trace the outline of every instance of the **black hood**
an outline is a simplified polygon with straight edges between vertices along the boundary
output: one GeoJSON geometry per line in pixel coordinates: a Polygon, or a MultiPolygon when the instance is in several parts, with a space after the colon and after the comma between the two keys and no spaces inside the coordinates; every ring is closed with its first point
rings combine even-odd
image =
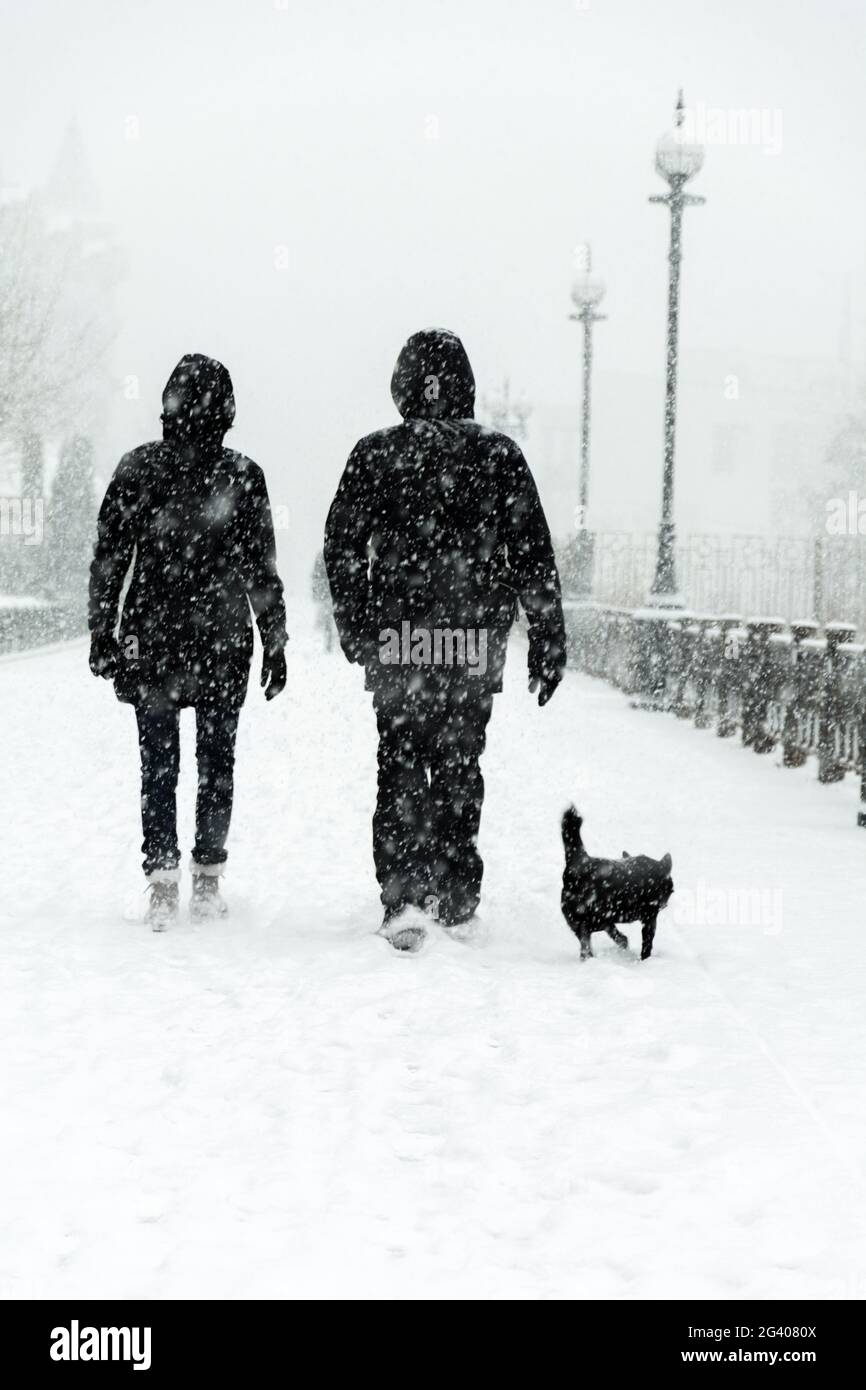
{"type": "Polygon", "coordinates": [[[216,360],[198,353],[184,355],[172,372],[165,386],[162,397],[163,411],[162,417],[164,437],[170,442],[195,444],[203,439],[221,439],[232,424],[235,414],[235,403],[231,378],[225,366],[216,360]]]}
{"type": "Polygon", "coordinates": [[[412,335],[400,352],[391,381],[391,396],[404,419],[470,419],[474,417],[475,385],[473,372],[463,344],[455,334],[443,329],[426,329],[412,335]]]}

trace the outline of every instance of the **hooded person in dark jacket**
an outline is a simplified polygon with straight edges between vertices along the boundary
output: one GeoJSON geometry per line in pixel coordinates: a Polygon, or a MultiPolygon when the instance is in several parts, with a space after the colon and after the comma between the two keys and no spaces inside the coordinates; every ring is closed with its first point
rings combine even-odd
{"type": "Polygon", "coordinates": [[[500,690],[509,632],[520,602],[528,622],[530,688],[545,705],[561,680],[566,654],[559,580],[546,519],[527,463],[514,440],[474,423],[474,376],[464,346],[453,333],[437,329],[415,333],[400,352],[390,388],[403,422],[363,438],[351,453],[327,519],[324,552],[340,640],[347,659],[365,666],[367,688],[372,690],[379,734],[378,800],[373,824],[374,858],[385,914],[382,931],[399,949],[415,949],[424,938],[422,908],[450,928],[470,919],[478,905],[483,868],[476,845],[485,788],[479,766],[494,694],[500,690]]]}
{"type": "Polygon", "coordinates": [[[234,751],[239,711],[245,699],[253,650],[251,609],[259,628],[264,653],[261,684],[271,700],[286,684],[284,591],[277,572],[274,534],[264,474],[258,465],[222,444],[236,412],[230,373],[219,361],[192,353],[180,360],[163,390],[163,441],[143,445],[122,458],[109,484],[100,512],[90,583],[91,671],[114,682],[117,698],[135,707],[141,756],[144,871],[152,890],[148,917],[157,930],[178,912],[179,854],[176,821],[176,791],[179,769],[179,711],[188,705],[196,710],[198,782],[195,846],[192,853],[193,917],[221,916],[226,910],[218,890],[232,808],[234,751]]]}

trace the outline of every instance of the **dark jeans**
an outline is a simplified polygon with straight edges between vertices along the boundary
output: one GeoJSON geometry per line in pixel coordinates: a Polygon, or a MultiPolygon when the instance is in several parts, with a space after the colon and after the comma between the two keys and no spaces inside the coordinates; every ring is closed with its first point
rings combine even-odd
{"type": "MultiPolygon", "coordinates": [[[[176,793],[180,765],[179,712],[178,707],[158,708],[136,706],[141,762],[141,803],[145,873],[177,869],[180,859],[177,836],[176,793]]],[[[196,808],[196,839],[191,858],[200,865],[216,865],[224,862],[232,809],[234,752],[239,712],[198,705],[195,710],[198,781],[196,808]]]]}
{"type": "Polygon", "coordinates": [[[493,702],[492,695],[463,684],[430,693],[387,697],[378,692],[374,697],[379,735],[377,804],[373,822],[374,860],[384,906],[393,908],[412,903],[420,905],[432,893],[440,899],[440,919],[459,922],[472,914],[479,902],[483,865],[476,846],[485,788],[479,765],[493,702]]]}

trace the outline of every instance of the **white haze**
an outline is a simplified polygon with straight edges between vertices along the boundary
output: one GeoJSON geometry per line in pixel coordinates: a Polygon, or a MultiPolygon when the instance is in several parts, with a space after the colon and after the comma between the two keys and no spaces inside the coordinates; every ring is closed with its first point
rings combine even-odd
{"type": "Polygon", "coordinates": [[[725,501],[724,523],[746,531],[775,525],[765,487],[750,487],[749,465],[720,484],[712,478],[700,413],[718,408],[728,373],[745,383],[738,403],[759,455],[775,415],[797,410],[772,395],[761,361],[794,383],[843,362],[851,400],[861,382],[866,191],[860,158],[866,118],[866,8],[843,0],[737,0],[710,8],[687,0],[449,0],[300,3],[296,0],[83,0],[26,5],[3,0],[0,172],[4,186],[29,186],[45,178],[69,118],[80,122],[106,216],[116,225],[128,258],[113,365],[116,389],[97,454],[103,479],[122,450],[156,434],[162,381],[183,350],[202,350],[225,360],[235,379],[239,415],[231,441],[264,464],[274,502],[290,508],[291,527],[279,536],[284,568],[297,582],[306,572],[341,465],[357,437],[395,419],[388,388],[393,359],[404,337],[420,326],[443,323],[461,334],[473,360],[481,396],[508,375],[536,407],[527,452],[559,533],[568,527],[575,491],[580,338],[568,318],[573,246],[587,238],[609,287],[597,342],[591,521],[596,526],[654,528],[660,487],[668,213],[646,200],[664,187],[653,169],[653,150],[682,84],[688,105],[768,112],[782,148],[711,145],[695,187],[708,205],[686,212],[677,511],[681,523],[712,530],[725,501]],[[139,400],[125,400],[123,382],[139,378],[139,400]]]}

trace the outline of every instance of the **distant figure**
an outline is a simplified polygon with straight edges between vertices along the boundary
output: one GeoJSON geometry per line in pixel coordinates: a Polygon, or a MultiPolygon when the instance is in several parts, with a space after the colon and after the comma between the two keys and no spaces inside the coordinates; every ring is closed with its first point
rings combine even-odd
{"type": "Polygon", "coordinates": [[[178,914],[180,863],[176,821],[180,708],[191,705],[196,710],[198,783],[195,845],[192,852],[192,915],[196,920],[223,915],[227,910],[219,892],[232,808],[234,751],[239,712],[246,695],[253,645],[250,608],[255,616],[264,649],[261,683],[269,700],[282,691],[286,682],[284,590],[277,573],[274,534],[264,474],[258,465],[222,444],[236,411],[230,374],[222,364],[198,353],[182,357],[163,390],[163,440],[137,447],[120,461],[102,503],[90,582],[91,671],[114,682],[118,699],[135,706],[140,744],[144,869],[151,893],[147,920],[160,931],[178,914]],[[116,638],[121,592],[132,564],[132,572],[116,638]]]}
{"type": "Polygon", "coordinates": [[[398,950],[418,949],[431,915],[448,928],[469,921],[478,906],[483,868],[476,844],[485,789],[479,765],[495,692],[500,691],[509,632],[520,600],[528,619],[530,688],[545,705],[560,682],[566,654],[559,580],[547,524],[528,465],[514,440],[474,423],[474,376],[462,342],[450,331],[428,330],[413,335],[400,353],[390,387],[404,423],[362,438],[351,453],[327,519],[324,553],[341,643],[347,659],[365,666],[367,688],[372,691],[379,732],[378,799],[373,824],[374,858],[385,914],[381,932],[398,950]]]}
{"type": "Polygon", "coordinates": [[[334,649],[336,632],[334,624],[330,589],[323,554],[320,550],[317,554],[313,569],[311,583],[311,593],[316,609],[316,627],[322,633],[325,650],[330,653],[334,649]]]}

